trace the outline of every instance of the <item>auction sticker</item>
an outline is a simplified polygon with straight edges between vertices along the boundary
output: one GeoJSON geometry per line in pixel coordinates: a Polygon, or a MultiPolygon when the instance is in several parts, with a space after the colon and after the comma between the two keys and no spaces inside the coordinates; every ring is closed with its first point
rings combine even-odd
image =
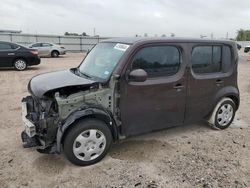
{"type": "Polygon", "coordinates": [[[114,46],[114,50],[115,49],[122,51],[126,51],[129,47],[130,45],[119,43],[118,43],[114,46]]]}

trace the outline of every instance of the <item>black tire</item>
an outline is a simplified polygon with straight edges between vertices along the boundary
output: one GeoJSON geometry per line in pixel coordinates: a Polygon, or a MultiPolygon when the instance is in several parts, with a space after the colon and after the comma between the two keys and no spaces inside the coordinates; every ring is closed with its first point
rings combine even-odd
{"type": "Polygon", "coordinates": [[[216,110],[214,120],[214,127],[220,129],[225,129],[229,127],[233,121],[235,116],[236,111],[236,107],[235,103],[232,99],[228,98],[224,98],[222,102],[220,102],[218,106],[215,110],[216,110]],[[219,119],[220,119],[218,115],[222,112],[222,109],[220,109],[224,106],[228,106],[228,109],[230,105],[232,108],[232,115],[230,119],[231,120],[227,122],[225,121],[226,123],[222,125],[221,124],[219,121],[219,119]]]}
{"type": "MultiPolygon", "coordinates": [[[[81,166],[85,166],[94,164],[98,162],[103,159],[109,150],[111,146],[112,142],[112,136],[111,132],[109,128],[104,122],[97,119],[84,119],[77,122],[70,128],[66,134],[63,144],[64,153],[69,161],[76,165],[81,166]],[[89,161],[79,159],[74,153],[73,148],[77,146],[73,145],[77,143],[75,141],[84,131],[88,131],[89,130],[96,130],[100,132],[105,136],[106,140],[106,144],[104,144],[102,153],[96,158],[92,160],[87,160],[89,161]]],[[[84,148],[85,146],[85,152],[87,147],[85,143],[84,148]]]]}
{"type": "Polygon", "coordinates": [[[13,64],[14,68],[19,71],[23,71],[23,70],[27,69],[27,62],[23,59],[19,58],[15,60],[13,64]]]}
{"type": "Polygon", "coordinates": [[[55,50],[51,52],[51,57],[52,57],[56,58],[59,57],[59,52],[55,50]]]}

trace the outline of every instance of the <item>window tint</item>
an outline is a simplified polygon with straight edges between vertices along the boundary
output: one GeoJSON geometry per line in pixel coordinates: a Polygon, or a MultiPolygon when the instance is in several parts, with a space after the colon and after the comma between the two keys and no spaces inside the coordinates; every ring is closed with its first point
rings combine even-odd
{"type": "Polygon", "coordinates": [[[7,50],[12,49],[12,46],[10,44],[6,43],[0,43],[0,50],[7,50]]]}
{"type": "Polygon", "coordinates": [[[33,44],[32,47],[41,47],[41,43],[35,43],[37,44],[33,44]]]}
{"type": "Polygon", "coordinates": [[[16,44],[12,44],[12,49],[16,49],[20,47],[16,44]]]}
{"type": "Polygon", "coordinates": [[[43,47],[47,47],[52,46],[51,44],[47,43],[43,43],[42,45],[43,47]]]}
{"type": "Polygon", "coordinates": [[[149,77],[155,77],[168,76],[176,74],[178,72],[180,65],[180,53],[178,49],[176,47],[172,46],[156,46],[152,47],[146,47],[140,50],[135,56],[133,60],[132,65],[133,70],[136,69],[143,69],[147,72],[149,77]]]}
{"type": "Polygon", "coordinates": [[[222,68],[223,72],[228,72],[230,69],[232,65],[232,55],[231,50],[229,46],[223,46],[223,63],[222,68]]]}
{"type": "Polygon", "coordinates": [[[198,46],[200,47],[195,47],[192,52],[192,68],[195,74],[196,73],[208,73],[219,72],[221,71],[222,63],[222,47],[220,46],[198,46]]]}

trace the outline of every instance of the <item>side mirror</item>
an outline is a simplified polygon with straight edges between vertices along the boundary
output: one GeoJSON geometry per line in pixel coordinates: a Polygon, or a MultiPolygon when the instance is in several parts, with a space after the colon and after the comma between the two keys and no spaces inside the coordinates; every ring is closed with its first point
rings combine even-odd
{"type": "Polygon", "coordinates": [[[132,71],[131,71],[129,75],[129,81],[139,82],[143,82],[147,80],[148,75],[147,72],[142,69],[136,69],[132,71]]]}

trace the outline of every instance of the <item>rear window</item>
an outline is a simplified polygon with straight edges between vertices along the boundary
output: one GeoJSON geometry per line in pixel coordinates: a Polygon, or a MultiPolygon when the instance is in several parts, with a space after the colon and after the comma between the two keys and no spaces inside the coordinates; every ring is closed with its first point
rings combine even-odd
{"type": "Polygon", "coordinates": [[[222,46],[197,46],[199,47],[195,47],[192,52],[192,60],[191,58],[192,65],[192,69],[194,73],[199,73],[197,74],[204,73],[208,73],[221,72],[222,68],[222,46]]]}
{"type": "Polygon", "coordinates": [[[7,50],[12,49],[12,46],[10,44],[6,43],[0,43],[0,50],[7,50]]]}

